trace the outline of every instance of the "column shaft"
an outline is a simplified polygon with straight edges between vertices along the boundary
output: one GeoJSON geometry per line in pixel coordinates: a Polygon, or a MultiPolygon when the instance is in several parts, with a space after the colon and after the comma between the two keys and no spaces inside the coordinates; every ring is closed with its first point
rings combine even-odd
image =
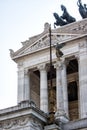
{"type": "Polygon", "coordinates": [[[18,103],[19,103],[26,100],[30,100],[30,79],[29,75],[28,70],[23,70],[25,69],[21,68],[18,70],[18,95],[17,99],[18,103]]]}
{"type": "Polygon", "coordinates": [[[27,70],[25,70],[24,73],[24,100],[27,100],[25,101],[30,100],[30,72],[27,70]]]}
{"type": "Polygon", "coordinates": [[[17,96],[17,102],[19,103],[24,100],[24,70],[18,70],[18,88],[17,93],[18,91],[17,96]]]}
{"type": "Polygon", "coordinates": [[[56,94],[57,108],[57,112],[59,110],[63,110],[64,106],[63,105],[63,93],[62,82],[61,78],[62,74],[61,72],[62,70],[61,62],[57,64],[56,67],[56,94]]]}
{"type": "Polygon", "coordinates": [[[63,93],[63,98],[64,106],[64,110],[66,114],[67,118],[69,114],[68,111],[68,96],[67,83],[67,79],[66,68],[66,64],[64,60],[63,64],[62,75],[62,79],[63,93]]]}
{"type": "Polygon", "coordinates": [[[56,65],[56,94],[57,108],[57,112],[55,114],[55,120],[59,122],[59,121],[65,123],[69,120],[68,119],[65,113],[64,109],[64,105],[63,92],[62,79],[62,61],[58,61],[56,65]]]}
{"type": "Polygon", "coordinates": [[[80,99],[79,104],[79,108],[80,112],[79,110],[80,116],[80,118],[86,118],[87,116],[87,97],[86,99],[87,93],[87,43],[83,43],[83,47],[82,45],[80,45],[79,60],[79,99],[80,99]]]}
{"type": "Polygon", "coordinates": [[[47,113],[48,113],[48,92],[47,79],[47,74],[46,69],[44,64],[39,66],[40,72],[40,109],[47,113]]]}

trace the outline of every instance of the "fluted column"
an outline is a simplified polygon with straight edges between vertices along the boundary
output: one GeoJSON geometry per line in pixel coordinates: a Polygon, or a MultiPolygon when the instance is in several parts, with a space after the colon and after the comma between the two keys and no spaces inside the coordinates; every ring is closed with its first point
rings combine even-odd
{"type": "Polygon", "coordinates": [[[48,91],[47,80],[47,76],[46,65],[44,64],[39,65],[38,67],[40,71],[40,109],[46,113],[48,113],[48,91]]]}
{"type": "Polygon", "coordinates": [[[83,41],[83,43],[80,43],[79,46],[79,107],[80,109],[79,108],[80,118],[87,118],[87,97],[86,99],[87,95],[87,41],[85,41],[87,40],[83,41]]]}
{"type": "Polygon", "coordinates": [[[64,110],[65,111],[67,118],[69,114],[68,111],[68,93],[67,84],[67,80],[66,67],[67,61],[66,63],[65,59],[63,59],[62,66],[63,67],[62,72],[62,82],[63,92],[63,96],[64,110]]]}

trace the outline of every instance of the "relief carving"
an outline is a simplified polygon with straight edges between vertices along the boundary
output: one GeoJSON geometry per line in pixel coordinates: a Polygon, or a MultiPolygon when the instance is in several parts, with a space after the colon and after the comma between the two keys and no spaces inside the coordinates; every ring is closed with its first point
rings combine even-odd
{"type": "MultiPolygon", "coordinates": [[[[48,34],[46,35],[44,37],[38,40],[36,43],[33,44],[30,48],[27,49],[27,50],[24,52],[26,54],[26,53],[31,53],[35,51],[42,49],[42,48],[45,48],[50,46],[49,35],[48,34]],[[46,37],[46,38],[45,37],[46,37]],[[44,39],[45,38],[45,39],[44,39]]],[[[57,42],[60,42],[72,38],[72,36],[66,36],[66,35],[58,35],[56,34],[56,35],[53,35],[51,36],[51,40],[52,40],[52,45],[55,45],[57,42]]]]}
{"type": "Polygon", "coordinates": [[[26,125],[28,122],[29,118],[23,118],[22,120],[22,118],[18,121],[18,125],[21,126],[26,125]]]}
{"type": "Polygon", "coordinates": [[[6,129],[10,129],[13,125],[13,122],[11,121],[7,121],[3,123],[2,128],[6,129]]]}
{"type": "Polygon", "coordinates": [[[35,118],[27,117],[21,117],[23,118],[19,118],[15,120],[11,120],[5,121],[1,123],[0,124],[0,129],[4,129],[5,130],[9,129],[9,130],[13,128],[11,127],[15,127],[15,129],[18,127],[22,126],[26,126],[28,123],[29,121],[32,126],[33,127],[38,130],[42,130],[42,128],[41,124],[37,121],[36,120],[35,118]]]}
{"type": "Polygon", "coordinates": [[[23,117],[15,120],[11,120],[5,121],[1,123],[0,124],[0,128],[5,129],[9,129],[13,127],[14,126],[15,127],[19,126],[23,126],[27,124],[29,120],[29,118],[27,117],[23,117]]]}

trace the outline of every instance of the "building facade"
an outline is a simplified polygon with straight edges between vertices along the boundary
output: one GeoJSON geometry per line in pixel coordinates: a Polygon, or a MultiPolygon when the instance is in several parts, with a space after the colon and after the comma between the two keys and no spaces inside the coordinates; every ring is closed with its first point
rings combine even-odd
{"type": "Polygon", "coordinates": [[[49,29],[50,27],[49,23],[44,23],[44,31],[40,34],[29,38],[29,40],[22,42],[22,48],[21,48],[15,52],[10,48],[10,55],[12,59],[17,63],[18,70],[17,74],[18,78],[18,89],[17,106],[1,110],[0,113],[0,130],[78,130],[87,130],[87,101],[86,97],[87,91],[87,19],[82,19],[84,20],[76,22],[51,30],[52,57],[52,70],[50,70],[50,45],[49,29]],[[66,45],[60,50],[63,52],[63,56],[59,59],[57,58],[55,46],[57,43],[66,45]],[[50,78],[50,71],[53,73],[50,78]],[[51,83],[51,79],[52,81],[52,86],[51,83]]]}

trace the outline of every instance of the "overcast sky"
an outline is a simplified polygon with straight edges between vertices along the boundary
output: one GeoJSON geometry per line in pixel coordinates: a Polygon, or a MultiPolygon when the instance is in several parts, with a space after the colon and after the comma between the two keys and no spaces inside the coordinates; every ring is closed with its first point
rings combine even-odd
{"type": "MultiPolygon", "coordinates": [[[[60,15],[62,15],[62,12],[60,6],[61,4],[65,5],[68,11],[71,15],[77,19],[77,21],[82,19],[79,13],[77,5],[77,0],[0,0],[0,46],[1,44],[0,51],[0,109],[16,105],[17,103],[17,67],[15,62],[11,60],[9,53],[9,49],[13,49],[15,51],[19,49],[22,46],[21,43],[22,42],[26,40],[28,40],[28,38],[32,36],[42,32],[44,28],[44,23],[47,22],[51,24],[51,25],[53,29],[53,22],[55,22],[55,20],[53,16],[53,13],[56,12],[60,15]]],[[[82,0],[83,5],[84,4],[86,0],[82,0]]]]}

